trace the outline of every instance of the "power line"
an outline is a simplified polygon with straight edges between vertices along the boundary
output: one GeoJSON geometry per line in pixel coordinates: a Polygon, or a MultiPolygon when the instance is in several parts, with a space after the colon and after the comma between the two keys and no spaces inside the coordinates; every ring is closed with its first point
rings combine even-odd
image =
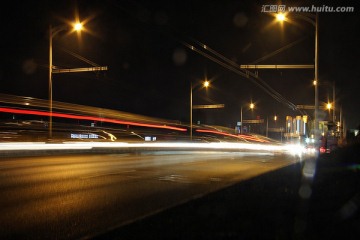
{"type": "MultiPolygon", "coordinates": [[[[177,29],[170,25],[163,25],[155,28],[153,24],[151,24],[147,21],[141,20],[132,12],[116,3],[112,2],[114,4],[123,11],[124,11],[136,20],[141,23],[154,28],[159,31],[158,32],[174,39],[193,51],[220,65],[225,68],[232,71],[246,79],[252,81],[255,85],[259,87],[273,98],[279,102],[282,103],[294,111],[298,111],[303,114],[305,113],[300,109],[293,103],[288,100],[279,93],[273,89],[270,85],[260,78],[255,74],[247,70],[240,69],[240,65],[233,61],[227,58],[207,45],[200,42],[193,38],[184,37],[185,33],[180,33],[177,29]],[[195,44],[190,44],[191,40],[195,44]],[[195,47],[196,45],[200,46],[199,48],[195,47]],[[187,41],[183,40],[185,39],[190,39],[187,41]],[[165,26],[168,29],[164,29],[165,26]],[[202,49],[206,51],[200,50],[202,49]]],[[[302,38],[276,51],[273,55],[269,56],[265,56],[264,58],[268,58],[296,44],[302,40],[302,38]]],[[[139,9],[139,4],[134,7],[139,9]]],[[[140,8],[145,9],[144,5],[140,8]]],[[[261,61],[262,59],[256,60],[261,61]]]]}
{"type": "MultiPolygon", "coordinates": [[[[239,69],[237,64],[236,63],[237,68],[232,62],[231,64],[227,63],[225,63],[201,50],[192,45],[189,44],[185,42],[182,42],[183,45],[196,52],[211,60],[216,63],[222,66],[251,81],[267,93],[276,100],[284,104],[293,110],[296,110],[304,114],[302,110],[297,108],[297,106],[285,98],[279,93],[269,86],[267,83],[257,76],[249,71],[244,71],[241,69],[239,69]]],[[[226,59],[226,58],[222,56],[221,59],[226,59]]],[[[207,51],[210,47],[206,47],[207,51]]],[[[212,50],[211,52],[216,52],[212,50]]],[[[231,61],[229,60],[227,59],[227,61],[231,61]]]]}

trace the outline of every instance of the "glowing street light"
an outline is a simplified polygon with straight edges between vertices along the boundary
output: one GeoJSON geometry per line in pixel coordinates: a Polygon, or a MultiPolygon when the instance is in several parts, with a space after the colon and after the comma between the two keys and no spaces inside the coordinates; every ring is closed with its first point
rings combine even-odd
{"type": "MultiPolygon", "coordinates": [[[[321,85],[326,86],[332,87],[332,98],[331,109],[333,110],[332,119],[333,123],[335,123],[336,119],[335,113],[336,111],[336,105],[335,88],[335,81],[331,82],[323,81],[322,80],[321,85]]],[[[328,108],[329,109],[327,105],[326,108],[328,108]]],[[[329,113],[330,115],[330,110],[329,113]]]]}
{"type": "Polygon", "coordinates": [[[286,18],[285,15],[286,14],[280,13],[276,15],[277,20],[282,22],[283,20],[284,22],[286,18]]]}
{"type": "Polygon", "coordinates": [[[327,108],[330,112],[331,107],[332,109],[332,104],[331,103],[327,103],[327,108]]]}
{"type": "MultiPolygon", "coordinates": [[[[328,109],[329,119],[331,119],[331,115],[330,112],[331,114],[331,109],[333,109],[333,113],[335,111],[334,107],[332,103],[328,102],[326,105],[326,109],[328,109]]],[[[334,118],[333,120],[332,118],[333,122],[334,124],[335,122],[334,118]]]]}
{"type": "Polygon", "coordinates": [[[77,23],[75,23],[74,26],[74,30],[78,32],[82,30],[83,28],[83,24],[79,22],[77,23]]]}
{"type": "MultiPolygon", "coordinates": [[[[194,88],[198,85],[193,86],[192,82],[191,80],[190,87],[190,139],[192,142],[192,137],[193,121],[193,92],[194,88]]],[[[205,80],[202,85],[204,86],[202,87],[208,88],[210,86],[210,82],[207,80],[205,80]]]]}
{"type": "Polygon", "coordinates": [[[205,88],[209,87],[210,83],[207,79],[206,81],[204,81],[203,85],[205,88]]]}

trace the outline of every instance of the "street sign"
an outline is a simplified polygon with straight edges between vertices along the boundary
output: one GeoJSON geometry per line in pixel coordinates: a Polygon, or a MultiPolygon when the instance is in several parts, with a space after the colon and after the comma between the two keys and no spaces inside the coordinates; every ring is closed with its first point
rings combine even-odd
{"type": "Polygon", "coordinates": [[[196,109],[210,109],[219,108],[223,108],[226,106],[223,104],[215,104],[211,105],[193,105],[193,107],[191,108],[196,109]]]}
{"type": "Polygon", "coordinates": [[[255,119],[253,120],[243,120],[243,123],[264,123],[264,119],[255,119]]]}
{"type": "MultiPolygon", "coordinates": [[[[296,105],[296,107],[300,109],[311,110],[315,109],[315,106],[313,105],[296,105]]],[[[325,110],[328,108],[325,106],[319,106],[319,109],[325,110]]]]}
{"type": "Polygon", "coordinates": [[[314,65],[306,65],[302,64],[304,65],[240,65],[240,68],[243,69],[313,69],[314,67],[314,65]]]}
{"type": "Polygon", "coordinates": [[[52,69],[52,73],[62,73],[79,72],[96,71],[104,71],[108,70],[107,66],[103,66],[105,67],[91,67],[81,68],[65,69],[60,69],[56,68],[52,69]]]}

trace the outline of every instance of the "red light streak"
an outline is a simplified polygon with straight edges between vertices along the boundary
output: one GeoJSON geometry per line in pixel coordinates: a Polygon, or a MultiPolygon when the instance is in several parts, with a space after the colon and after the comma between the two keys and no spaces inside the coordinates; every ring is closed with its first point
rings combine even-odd
{"type": "MultiPolygon", "coordinates": [[[[167,129],[179,131],[188,131],[186,130],[188,129],[171,126],[163,125],[159,125],[143,123],[124,121],[113,119],[104,118],[88,116],[76,115],[60,113],[53,112],[51,116],[56,117],[81,120],[99,121],[118,124],[127,125],[146,127],[165,129],[167,129]]],[[[48,112],[33,110],[16,109],[8,108],[0,108],[0,112],[19,114],[33,115],[42,116],[50,116],[50,113],[48,112]]]]}

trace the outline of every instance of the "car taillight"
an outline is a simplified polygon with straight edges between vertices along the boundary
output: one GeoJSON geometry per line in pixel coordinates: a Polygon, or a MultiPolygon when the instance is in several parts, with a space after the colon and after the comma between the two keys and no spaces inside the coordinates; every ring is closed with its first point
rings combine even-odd
{"type": "Polygon", "coordinates": [[[325,153],[326,151],[327,150],[323,147],[320,147],[320,153],[325,153]]]}

